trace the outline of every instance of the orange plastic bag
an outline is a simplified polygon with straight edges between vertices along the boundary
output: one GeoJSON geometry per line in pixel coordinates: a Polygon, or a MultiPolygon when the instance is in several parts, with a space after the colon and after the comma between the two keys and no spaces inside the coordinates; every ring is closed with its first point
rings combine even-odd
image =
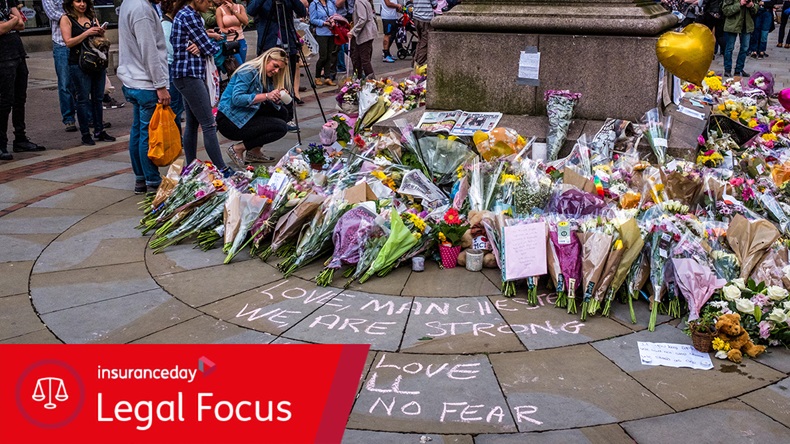
{"type": "Polygon", "coordinates": [[[156,108],[149,123],[149,140],[148,157],[155,165],[160,167],[169,165],[181,155],[182,149],[181,135],[175,121],[175,115],[170,107],[157,104],[156,108]]]}

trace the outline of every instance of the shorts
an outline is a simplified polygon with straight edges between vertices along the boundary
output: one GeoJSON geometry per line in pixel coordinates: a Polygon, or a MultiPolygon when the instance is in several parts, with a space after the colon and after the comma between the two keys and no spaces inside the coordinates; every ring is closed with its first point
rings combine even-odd
{"type": "Polygon", "coordinates": [[[398,22],[396,18],[392,20],[382,20],[383,34],[390,36],[392,39],[396,36],[398,28],[398,22]]]}

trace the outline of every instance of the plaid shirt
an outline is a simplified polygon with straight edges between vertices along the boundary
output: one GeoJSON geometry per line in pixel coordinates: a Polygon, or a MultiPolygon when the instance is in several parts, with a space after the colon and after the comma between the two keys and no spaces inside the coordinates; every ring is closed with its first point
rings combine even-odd
{"type": "Polygon", "coordinates": [[[213,57],[220,49],[219,45],[210,39],[205,31],[201,15],[189,6],[185,6],[176,15],[174,19],[170,41],[173,47],[173,61],[170,74],[173,79],[188,77],[206,79],[206,62],[205,57],[213,57]],[[200,50],[201,56],[196,56],[188,52],[187,48],[190,43],[195,43],[200,50]]]}

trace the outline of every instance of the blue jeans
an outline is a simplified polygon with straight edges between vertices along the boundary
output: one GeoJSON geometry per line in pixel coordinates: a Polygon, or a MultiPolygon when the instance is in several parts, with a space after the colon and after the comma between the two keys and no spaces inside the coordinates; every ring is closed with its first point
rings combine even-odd
{"type": "Polygon", "coordinates": [[[68,62],[68,57],[70,52],[69,48],[63,45],[58,45],[53,42],[53,55],[55,68],[58,81],[58,95],[63,124],[75,124],[75,118],[76,102],[70,84],[70,78],[68,62]]]}
{"type": "Polygon", "coordinates": [[[238,40],[240,45],[239,48],[239,53],[234,55],[234,56],[239,64],[240,65],[246,62],[247,52],[247,44],[246,39],[240,39],[242,40],[238,40]]]}
{"type": "Polygon", "coordinates": [[[745,33],[737,34],[735,33],[725,32],[724,34],[726,43],[724,55],[724,71],[727,73],[732,73],[732,57],[735,41],[740,35],[740,45],[735,68],[735,73],[740,73],[743,71],[748,51],[751,33],[745,33]]]}
{"type": "Polygon", "coordinates": [[[124,85],[122,89],[126,101],[133,105],[133,119],[130,132],[129,147],[130,158],[136,182],[144,181],[148,187],[158,187],[161,182],[161,176],[158,168],[152,163],[148,157],[149,133],[149,125],[158,101],[156,90],[145,90],[128,88],[124,85]]]}
{"type": "Polygon", "coordinates": [[[348,50],[348,44],[339,45],[339,49],[337,59],[337,72],[345,74],[346,71],[345,56],[348,50]]]}
{"type": "Polygon", "coordinates": [[[100,133],[103,129],[103,110],[102,103],[104,95],[106,72],[103,68],[100,72],[86,73],[77,65],[69,65],[70,79],[75,96],[77,107],[77,115],[79,123],[80,131],[83,136],[90,135],[89,122],[93,122],[95,126],[95,133],[100,133]]]}
{"type": "Polygon", "coordinates": [[[767,50],[767,41],[771,23],[773,19],[773,13],[762,8],[754,18],[754,30],[750,38],[749,52],[752,53],[754,52],[763,53],[767,50]]]}
{"type": "Polygon", "coordinates": [[[217,129],[210,100],[208,89],[204,80],[190,77],[171,79],[180,92],[183,99],[186,122],[182,135],[186,166],[196,159],[197,151],[198,127],[202,128],[204,147],[206,152],[213,163],[220,170],[224,170],[226,166],[221,151],[216,133],[217,129]]]}

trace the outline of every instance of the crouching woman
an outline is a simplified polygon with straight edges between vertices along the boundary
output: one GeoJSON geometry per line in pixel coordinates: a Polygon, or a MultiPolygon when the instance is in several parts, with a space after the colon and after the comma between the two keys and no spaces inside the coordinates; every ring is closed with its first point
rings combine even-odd
{"type": "Polygon", "coordinates": [[[288,130],[287,124],[288,112],[285,105],[291,101],[286,91],[288,79],[288,57],[284,50],[277,48],[272,48],[253,60],[244,64],[235,71],[221,97],[216,118],[218,131],[229,139],[242,141],[228,146],[227,152],[233,162],[242,168],[245,161],[252,162],[271,162],[275,159],[262,153],[262,147],[284,137],[288,130]]]}

